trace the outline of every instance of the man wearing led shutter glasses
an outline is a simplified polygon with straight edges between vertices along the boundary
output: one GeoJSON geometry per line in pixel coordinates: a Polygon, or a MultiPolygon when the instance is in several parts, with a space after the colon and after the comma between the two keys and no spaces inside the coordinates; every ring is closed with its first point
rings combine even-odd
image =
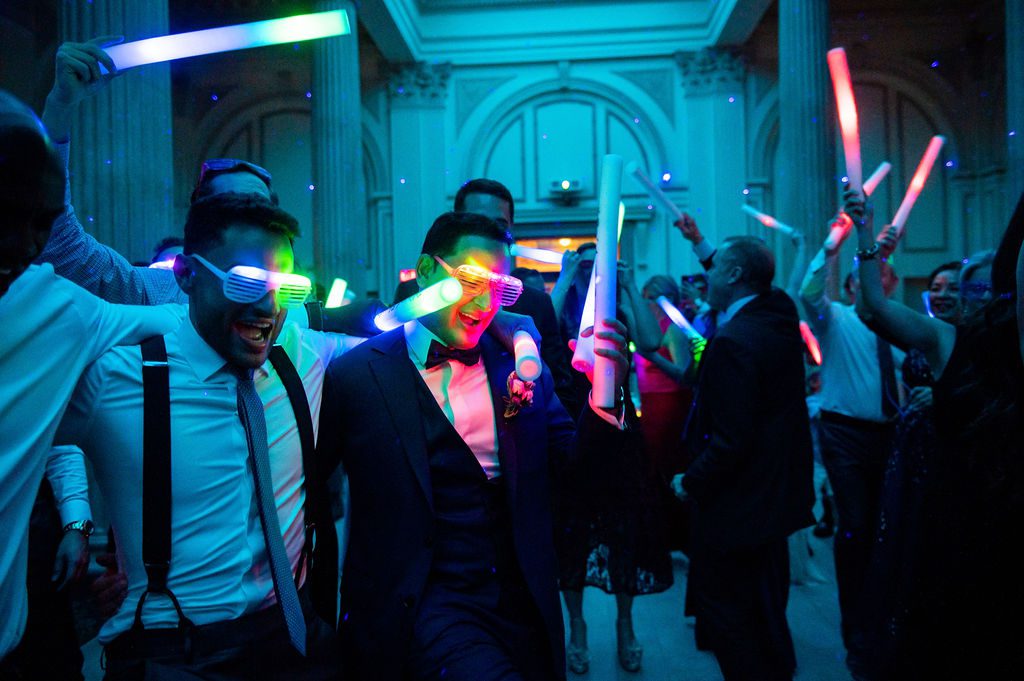
{"type": "MultiPolygon", "coordinates": [[[[534,384],[516,383],[514,357],[485,332],[501,305],[514,303],[523,285],[509,273],[511,235],[491,218],[471,213],[444,213],[427,232],[417,265],[417,282],[422,290],[451,276],[462,284],[463,297],[453,304],[369,340],[332,363],[325,378],[319,454],[326,467],[340,459],[348,475],[351,493],[350,536],[343,572],[339,632],[344,667],[347,678],[466,681],[565,679],[564,633],[557,589],[550,488],[579,466],[602,466],[623,439],[621,409],[584,408],[576,425],[557,398],[548,367],[534,384]]],[[[613,342],[616,348],[594,350],[616,362],[618,385],[625,379],[624,327],[613,319],[598,324],[597,335],[613,342]]]]}

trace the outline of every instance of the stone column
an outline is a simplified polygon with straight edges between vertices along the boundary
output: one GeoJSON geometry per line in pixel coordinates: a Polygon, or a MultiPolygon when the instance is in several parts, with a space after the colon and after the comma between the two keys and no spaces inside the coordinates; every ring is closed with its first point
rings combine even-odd
{"type": "Polygon", "coordinates": [[[780,145],[776,212],[780,219],[805,231],[809,240],[808,247],[812,253],[825,236],[826,222],[836,209],[834,123],[835,115],[826,58],[829,47],[829,20],[828,3],[820,0],[779,0],[779,77],[780,145]]]}
{"type": "MultiPolygon", "coordinates": [[[[183,225],[175,224],[173,205],[173,145],[169,65],[165,63],[139,67],[120,76],[101,92],[84,102],[73,124],[70,166],[73,204],[85,228],[101,242],[109,245],[133,261],[149,261],[155,244],[166,235],[181,235],[183,225]]],[[[168,0],[70,0],[61,4],[61,40],[82,41],[101,35],[124,35],[127,40],[166,34],[168,29],[168,0]]]]}
{"type": "Polygon", "coordinates": [[[1024,188],[1024,0],[1006,0],[1005,7],[1006,47],[1007,135],[1007,217],[1012,212],[1024,188]]]}
{"type": "MultiPolygon", "coordinates": [[[[744,84],[746,72],[743,61],[735,52],[726,49],[708,48],[695,53],[677,53],[676,59],[681,71],[685,96],[688,173],[683,181],[689,188],[688,212],[692,214],[703,232],[716,246],[726,236],[745,232],[745,219],[739,209],[746,177],[746,127],[744,111],[744,84]]],[[[696,271],[700,269],[686,247],[686,257],[690,259],[689,270],[696,271]]]]}
{"type": "Polygon", "coordinates": [[[370,238],[368,230],[362,144],[362,119],[357,20],[355,5],[347,0],[318,0],[315,11],[343,9],[347,12],[351,30],[349,35],[315,41],[313,45],[312,131],[313,141],[313,219],[312,233],[316,274],[326,287],[336,276],[348,280],[349,288],[361,296],[366,293],[370,238]]]}
{"type": "Polygon", "coordinates": [[[445,109],[451,64],[416,63],[397,67],[389,84],[391,107],[391,174],[393,205],[393,229],[390,249],[383,243],[382,252],[390,251],[392,258],[382,257],[382,292],[389,295],[398,281],[398,270],[415,266],[425,234],[436,217],[452,207],[447,204],[445,193],[446,180],[445,109]]]}

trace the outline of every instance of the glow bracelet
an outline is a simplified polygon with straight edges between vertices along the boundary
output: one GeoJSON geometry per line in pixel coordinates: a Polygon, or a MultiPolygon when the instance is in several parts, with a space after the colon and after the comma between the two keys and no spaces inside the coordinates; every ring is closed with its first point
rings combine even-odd
{"type": "Polygon", "coordinates": [[[870,196],[881,182],[887,175],[891,169],[891,163],[887,162],[882,162],[867,180],[864,181],[863,190],[865,196],[870,196]]]}
{"type": "Polygon", "coordinates": [[[655,300],[669,318],[677,327],[683,331],[688,338],[698,340],[704,340],[703,336],[692,326],[680,310],[674,305],[664,296],[657,296],[659,297],[655,300]]]}
{"type": "Polygon", "coordinates": [[[514,243],[511,249],[512,256],[525,258],[549,264],[561,265],[563,254],[558,252],[545,249],[523,246],[514,243]]]}
{"type": "Polygon", "coordinates": [[[862,191],[862,171],[858,122],[858,117],[846,55],[843,48],[835,48],[828,51],[827,60],[834,87],[846,163],[846,173],[849,185],[854,192],[862,191]]]}
{"type": "MultiPolygon", "coordinates": [[[[594,265],[595,279],[595,321],[600,322],[616,318],[618,229],[623,165],[623,157],[613,154],[607,154],[602,159],[597,230],[597,247],[594,265]]],[[[611,341],[597,337],[595,324],[594,344],[595,350],[592,393],[594,406],[609,409],[615,406],[617,388],[615,382],[616,364],[612,359],[596,354],[597,349],[615,350],[617,346],[611,341]]]]}
{"type": "Polygon", "coordinates": [[[341,278],[335,278],[333,282],[324,305],[324,309],[337,308],[344,305],[345,297],[347,290],[347,281],[341,278]]]}
{"type": "Polygon", "coordinates": [[[932,168],[945,141],[943,136],[937,135],[932,137],[924,154],[916,170],[905,195],[891,223],[897,228],[900,238],[903,233],[907,219],[926,182],[932,168]]]}
{"type": "Polygon", "coordinates": [[[810,327],[806,321],[801,320],[799,323],[800,333],[811,356],[816,365],[821,365],[822,361],[822,355],[819,344],[810,327]]]}
{"type": "Polygon", "coordinates": [[[777,229],[787,235],[792,235],[795,229],[785,224],[780,222],[773,217],[759,211],[747,204],[742,204],[740,208],[767,227],[777,229]]]}
{"type": "MultiPolygon", "coordinates": [[[[161,36],[103,48],[114,62],[118,70],[149,64],[214,53],[331,37],[350,33],[350,26],[347,14],[343,9],[316,13],[161,36]]],[[[101,63],[101,72],[107,72],[101,63]]]]}
{"type": "Polygon", "coordinates": [[[515,372],[522,381],[534,381],[541,376],[543,367],[537,346],[531,335],[527,331],[519,330],[513,336],[513,341],[515,357],[515,372]]]}
{"type": "Polygon", "coordinates": [[[462,284],[454,278],[446,278],[424,289],[407,299],[377,314],[374,319],[375,324],[381,331],[387,331],[395,328],[407,322],[435,312],[460,300],[463,294],[462,284]]]}
{"type": "Polygon", "coordinates": [[[626,168],[626,172],[630,174],[641,184],[642,184],[652,199],[659,203],[677,220],[683,219],[683,213],[665,193],[645,175],[636,162],[631,162],[626,168]]]}

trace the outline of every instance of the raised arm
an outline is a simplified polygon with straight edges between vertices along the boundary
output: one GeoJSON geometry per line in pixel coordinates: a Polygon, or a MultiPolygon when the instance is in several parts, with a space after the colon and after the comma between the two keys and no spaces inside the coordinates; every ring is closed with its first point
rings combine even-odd
{"type": "Polygon", "coordinates": [[[920,313],[887,298],[881,282],[880,258],[887,256],[896,242],[892,229],[886,229],[880,241],[876,241],[873,229],[872,211],[859,193],[847,192],[845,211],[853,219],[858,241],[859,292],[856,303],[857,313],[866,324],[888,341],[904,349],[915,348],[924,354],[936,378],[940,376],[951,353],[956,335],[955,327],[947,323],[920,313]]]}
{"type": "Polygon", "coordinates": [[[852,224],[846,213],[840,212],[831,221],[829,234],[823,243],[822,247],[808,265],[799,290],[799,299],[802,303],[811,326],[816,334],[826,333],[831,320],[830,302],[827,293],[828,275],[843,243],[849,234],[852,224]]]}
{"type": "Polygon", "coordinates": [[[573,284],[580,260],[580,256],[576,251],[568,250],[563,253],[562,260],[562,266],[555,284],[550,294],[551,300],[555,313],[557,319],[561,320],[566,298],[566,297],[573,284]]]}
{"type": "Polygon", "coordinates": [[[801,284],[807,268],[807,251],[806,238],[802,232],[798,230],[794,230],[791,236],[791,241],[795,248],[795,256],[789,279],[785,289],[795,303],[799,301],[800,297],[801,284]]]}
{"type": "Polygon", "coordinates": [[[651,312],[636,286],[632,270],[627,264],[620,262],[618,269],[618,290],[620,295],[619,308],[626,315],[628,332],[636,347],[642,352],[649,353],[656,352],[662,343],[662,334],[657,321],[651,312]]]}
{"type": "Polygon", "coordinates": [[[703,235],[700,231],[695,220],[688,214],[684,213],[682,218],[675,221],[673,225],[678,228],[684,239],[690,242],[694,253],[704,269],[708,269],[716,251],[714,247],[703,235]]]}

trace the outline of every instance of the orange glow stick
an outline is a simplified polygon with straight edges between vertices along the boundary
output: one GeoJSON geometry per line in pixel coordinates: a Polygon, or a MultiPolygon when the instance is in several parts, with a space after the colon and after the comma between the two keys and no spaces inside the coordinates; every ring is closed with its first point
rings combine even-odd
{"type": "Polygon", "coordinates": [[[858,117],[846,55],[843,48],[834,48],[827,53],[828,65],[833,82],[844,150],[848,183],[852,190],[858,192],[862,191],[862,171],[858,122],[858,117]]]}
{"type": "Polygon", "coordinates": [[[891,169],[891,163],[886,161],[881,163],[868,179],[864,181],[863,188],[865,196],[870,196],[881,182],[888,174],[891,169]]]}
{"type": "Polygon", "coordinates": [[[939,134],[932,137],[924,154],[916,170],[901,204],[891,224],[897,228],[898,234],[902,236],[908,216],[922,190],[941,149],[945,142],[945,138],[939,134]]]}
{"type": "Polygon", "coordinates": [[[822,355],[818,341],[812,332],[807,322],[801,320],[799,323],[800,331],[802,337],[812,358],[816,365],[822,365],[822,355]]]}

